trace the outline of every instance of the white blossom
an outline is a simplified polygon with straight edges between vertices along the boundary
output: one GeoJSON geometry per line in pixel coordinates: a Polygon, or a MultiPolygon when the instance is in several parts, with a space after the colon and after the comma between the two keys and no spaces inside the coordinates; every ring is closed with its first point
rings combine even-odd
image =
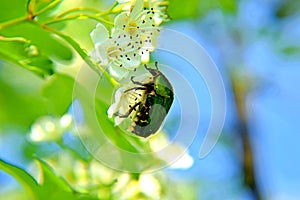
{"type": "Polygon", "coordinates": [[[135,42],[140,45],[139,52],[143,62],[149,62],[149,52],[154,51],[156,44],[157,37],[159,36],[160,29],[156,26],[160,25],[155,22],[155,13],[152,7],[149,11],[144,5],[144,0],[136,0],[134,4],[130,7],[132,8],[130,12],[124,12],[119,15],[115,18],[115,25],[114,30],[122,30],[127,32],[134,38],[135,42]]]}
{"type": "MultiPolygon", "coordinates": [[[[130,5],[130,9],[121,13],[115,17],[114,23],[114,27],[111,32],[111,36],[104,25],[99,23],[91,33],[91,37],[95,47],[95,51],[92,56],[98,61],[100,65],[107,68],[110,74],[118,79],[121,79],[127,76],[129,72],[134,70],[139,66],[141,62],[145,63],[149,62],[149,53],[155,50],[156,45],[156,41],[160,31],[157,21],[157,14],[154,8],[148,8],[143,6],[148,5],[158,5],[156,1],[150,1],[136,0],[130,5]]],[[[130,1],[119,1],[119,3],[127,3],[130,1]]]]}
{"type": "MultiPolygon", "coordinates": [[[[166,12],[169,4],[169,1],[167,0],[145,0],[140,2],[143,2],[143,6],[144,10],[152,11],[150,12],[153,14],[154,20],[156,25],[160,25],[163,21],[167,21],[169,17],[168,16],[166,12]]],[[[123,10],[127,10],[129,11],[134,6],[135,0],[118,0],[118,3],[123,4],[125,4],[123,8],[123,10]]]]}
{"type": "MultiPolygon", "coordinates": [[[[130,109],[132,108],[139,102],[144,98],[144,91],[142,90],[135,90],[136,86],[135,86],[131,83],[128,84],[118,89],[115,93],[114,102],[109,108],[107,112],[109,118],[112,118],[114,115],[114,121],[116,126],[120,125],[126,118],[131,116],[129,112],[130,109]]],[[[136,77],[137,80],[141,79],[141,77],[136,77]]]]}
{"type": "Polygon", "coordinates": [[[133,70],[138,66],[139,66],[141,58],[137,51],[139,45],[133,43],[132,38],[127,32],[120,30],[113,33],[110,38],[108,31],[105,26],[99,23],[96,27],[91,33],[91,37],[95,46],[95,58],[101,66],[107,67],[111,75],[115,77],[120,79],[127,75],[128,71],[133,70]]]}
{"type": "Polygon", "coordinates": [[[28,134],[28,139],[32,142],[47,142],[60,140],[64,133],[72,127],[72,121],[73,123],[72,117],[68,114],[64,114],[61,118],[52,116],[43,116],[36,120],[34,124],[31,126],[31,130],[29,136],[28,134]]]}

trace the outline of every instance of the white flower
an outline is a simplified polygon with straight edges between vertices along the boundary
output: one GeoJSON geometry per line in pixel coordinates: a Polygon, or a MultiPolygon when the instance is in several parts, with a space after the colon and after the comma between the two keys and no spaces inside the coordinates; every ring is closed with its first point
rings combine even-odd
{"type": "Polygon", "coordinates": [[[145,0],[145,7],[149,9],[149,10],[153,10],[154,14],[154,19],[156,24],[158,25],[163,22],[169,20],[169,17],[166,10],[168,10],[167,9],[169,2],[168,0],[145,0]]]}
{"type": "MultiPolygon", "coordinates": [[[[121,13],[115,18],[111,36],[109,36],[109,33],[103,24],[97,24],[96,28],[91,33],[91,37],[95,46],[95,52],[92,56],[104,67],[108,67],[109,73],[116,78],[121,79],[127,76],[128,72],[136,69],[141,62],[145,63],[149,62],[149,52],[155,51],[157,37],[158,37],[160,30],[157,26],[159,25],[158,18],[159,14],[156,13],[154,8],[143,7],[146,5],[150,6],[155,5],[160,5],[162,1],[149,1],[137,0],[130,4],[130,9],[121,13]]],[[[123,0],[118,2],[128,4],[130,1],[123,0]]]]}
{"type": "Polygon", "coordinates": [[[99,23],[96,27],[91,33],[91,37],[95,46],[95,58],[101,66],[108,67],[110,74],[117,78],[121,79],[127,75],[128,71],[133,70],[138,66],[139,66],[141,58],[137,51],[140,46],[132,41],[133,37],[126,32],[121,30],[113,32],[112,36],[110,37],[107,29],[103,25],[99,23]]]}
{"type": "Polygon", "coordinates": [[[35,123],[31,126],[31,130],[29,136],[29,140],[32,142],[47,142],[60,140],[63,135],[67,130],[71,128],[72,122],[72,117],[68,114],[66,114],[59,118],[51,116],[44,116],[37,119],[35,123]]]}
{"type": "Polygon", "coordinates": [[[170,141],[169,137],[167,135],[164,131],[160,131],[149,140],[149,143],[151,148],[158,158],[165,161],[169,166],[170,169],[187,169],[193,166],[194,160],[193,158],[186,149],[182,146],[176,143],[170,141]],[[176,160],[173,159],[178,159],[176,160]]]}
{"type": "MultiPolygon", "coordinates": [[[[139,85],[134,84],[131,79],[130,82],[125,84],[124,86],[117,89],[115,93],[114,99],[114,103],[110,106],[107,112],[109,118],[112,118],[114,115],[114,121],[116,126],[120,125],[126,118],[131,118],[134,116],[135,110],[138,110],[138,105],[136,105],[140,102],[145,101],[146,97],[145,96],[145,89],[140,89],[139,85]],[[131,110],[132,112],[129,111],[131,110]]],[[[152,81],[153,81],[153,75],[148,72],[145,72],[141,70],[140,71],[135,73],[139,73],[143,72],[143,73],[139,75],[134,77],[134,81],[144,83],[148,83],[152,81]]]]}
{"type": "Polygon", "coordinates": [[[140,45],[139,52],[142,58],[142,61],[147,62],[149,61],[149,52],[154,51],[156,45],[156,41],[159,34],[160,30],[157,26],[160,25],[155,22],[155,13],[152,7],[149,11],[144,5],[144,0],[136,0],[134,4],[132,4],[130,12],[124,12],[119,15],[115,18],[115,24],[114,31],[122,30],[127,32],[134,38],[134,42],[140,45]]]}
{"type": "Polygon", "coordinates": [[[186,169],[190,168],[194,164],[194,160],[192,156],[190,154],[186,153],[170,166],[171,169],[186,169]]]}
{"type": "MultiPolygon", "coordinates": [[[[167,21],[169,17],[168,16],[166,11],[168,6],[169,2],[168,0],[146,0],[142,1],[142,0],[140,1],[143,2],[143,9],[151,12],[152,15],[153,13],[154,20],[156,25],[160,25],[163,21],[167,21]]],[[[123,8],[123,10],[129,10],[133,9],[135,1],[133,0],[119,0],[117,1],[121,4],[125,4],[123,8]]]]}
{"type": "Polygon", "coordinates": [[[161,185],[159,180],[156,178],[151,174],[144,174],[142,173],[139,178],[139,186],[141,193],[145,194],[145,195],[151,199],[160,199],[162,191],[161,185]]]}
{"type": "Polygon", "coordinates": [[[156,152],[157,157],[158,157],[163,160],[168,164],[171,169],[186,169],[190,168],[194,164],[194,160],[192,156],[190,156],[186,149],[178,144],[173,144],[169,146],[163,151],[156,152]],[[177,158],[177,160],[173,160],[176,158],[177,158]]]}
{"type": "Polygon", "coordinates": [[[131,116],[129,112],[129,110],[135,106],[138,102],[140,102],[144,95],[144,91],[140,90],[134,90],[135,86],[132,84],[128,84],[118,89],[115,93],[114,103],[110,106],[107,112],[109,118],[112,118],[114,115],[114,121],[116,126],[120,125],[126,118],[131,116]]]}

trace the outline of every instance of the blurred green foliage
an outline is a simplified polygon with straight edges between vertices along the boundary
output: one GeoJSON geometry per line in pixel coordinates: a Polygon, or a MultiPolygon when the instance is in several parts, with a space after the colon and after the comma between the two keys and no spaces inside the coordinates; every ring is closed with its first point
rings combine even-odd
{"type": "Polygon", "coordinates": [[[29,128],[36,118],[47,113],[44,101],[41,97],[39,90],[39,85],[44,82],[39,78],[24,69],[20,69],[10,64],[6,63],[0,63],[0,86],[1,90],[0,97],[0,102],[2,106],[0,110],[0,126],[2,130],[5,127],[12,127],[19,128],[23,130],[29,130],[29,128]]]}
{"type": "Polygon", "coordinates": [[[9,1],[3,1],[1,2],[0,13],[0,22],[4,22],[12,20],[26,16],[26,4],[27,0],[13,0],[9,1]]]}
{"type": "Polygon", "coordinates": [[[60,116],[67,112],[70,105],[71,105],[72,101],[72,90],[74,83],[74,79],[69,76],[62,74],[57,73],[51,77],[43,86],[42,91],[42,95],[45,99],[45,103],[46,103],[48,112],[58,116],[60,116]]]}
{"type": "Polygon", "coordinates": [[[280,2],[276,12],[276,15],[281,18],[288,17],[297,13],[300,11],[300,1],[290,0],[287,0],[280,2]]]}
{"type": "Polygon", "coordinates": [[[176,20],[180,19],[193,18],[203,17],[204,16],[212,10],[215,9],[219,9],[226,13],[235,13],[237,9],[237,2],[234,0],[213,0],[209,1],[203,0],[189,0],[185,1],[179,0],[170,0],[170,3],[168,11],[170,15],[171,18],[176,20]]]}
{"type": "Polygon", "coordinates": [[[2,39],[2,42],[0,39],[0,53],[1,57],[18,65],[20,65],[27,69],[28,69],[42,76],[46,75],[45,74],[49,75],[53,74],[54,70],[54,66],[52,61],[51,61],[49,57],[44,54],[38,52],[39,50],[36,46],[32,44],[32,42],[22,37],[12,37],[10,38],[2,39]]]}
{"type": "Polygon", "coordinates": [[[1,6],[0,11],[1,15],[0,18],[2,22],[0,25],[0,56],[4,59],[26,68],[36,73],[41,76],[50,75],[54,72],[54,59],[65,61],[70,61],[72,58],[72,50],[66,46],[66,44],[56,38],[39,23],[35,19],[40,12],[45,13],[48,9],[46,8],[55,8],[52,6],[54,1],[30,1],[16,0],[14,3],[7,1],[1,6]]]}
{"type": "MultiPolygon", "coordinates": [[[[45,153],[33,153],[40,150],[46,152],[44,157],[48,158],[47,149],[51,142],[38,144],[28,144],[28,134],[33,132],[34,127],[38,127],[40,131],[47,133],[60,128],[61,118],[68,110],[74,99],[73,92],[76,71],[81,65],[83,61],[97,72],[97,63],[87,54],[92,48],[92,43],[89,34],[97,22],[103,22],[103,20],[113,20],[116,13],[109,14],[100,18],[97,14],[109,7],[108,3],[104,1],[40,0],[12,0],[1,2],[0,11],[0,111],[0,137],[5,135],[6,130],[18,131],[26,142],[24,156],[32,162],[37,161],[42,179],[38,182],[33,176],[21,168],[0,160],[0,169],[8,173],[21,183],[32,199],[95,199],[95,195],[82,194],[75,190],[66,180],[61,178],[44,160],[34,157],[45,153]]],[[[94,110],[90,110],[91,100],[95,103],[97,118],[106,128],[106,137],[117,146],[130,152],[143,153],[151,151],[150,145],[136,137],[131,137],[122,130],[114,126],[113,122],[107,118],[106,112],[111,102],[111,98],[115,89],[108,77],[103,76],[101,80],[102,88],[97,88],[96,98],[92,99],[88,91],[82,90],[83,106],[87,110],[86,115],[94,115],[94,110]]],[[[234,4],[225,0],[215,1],[212,7],[203,1],[185,1],[171,0],[169,12],[174,19],[193,18],[203,15],[210,9],[220,5],[223,10],[234,11],[234,4]]],[[[63,136],[52,143],[72,154],[74,160],[80,158],[80,153],[88,154],[86,149],[78,153],[79,149],[83,148],[81,143],[72,147],[65,143],[63,136]]],[[[161,159],[149,156],[137,163],[124,160],[124,164],[134,166],[142,165],[147,166],[163,162],[161,159]]],[[[161,179],[161,185],[154,185],[160,189],[162,194],[172,200],[177,194],[174,188],[169,189],[164,185],[167,181],[161,179]]],[[[126,192],[121,189],[128,187],[136,189],[140,183],[137,180],[141,174],[128,175],[128,186],[120,189],[120,195],[126,192]]],[[[136,197],[145,198],[145,194],[139,191],[131,194],[136,197]]],[[[110,192],[111,184],[99,189],[106,189],[110,192]]],[[[194,194],[187,190],[190,198],[196,198],[194,194]]],[[[87,120],[87,126],[94,127],[87,120]]],[[[89,156],[87,156],[87,163],[89,163],[89,156]]],[[[110,24],[105,25],[111,29],[110,24]]],[[[93,139],[97,142],[97,136],[93,139]]]]}

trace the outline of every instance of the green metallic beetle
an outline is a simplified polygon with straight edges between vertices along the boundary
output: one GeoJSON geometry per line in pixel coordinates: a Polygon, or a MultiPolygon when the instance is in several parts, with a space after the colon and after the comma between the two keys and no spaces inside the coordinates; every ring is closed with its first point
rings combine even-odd
{"type": "Polygon", "coordinates": [[[145,65],[145,68],[149,71],[152,76],[147,82],[141,82],[134,80],[135,77],[131,76],[131,81],[136,85],[124,91],[124,94],[131,92],[140,92],[136,95],[134,104],[129,104],[127,113],[122,115],[123,114],[115,113],[114,115],[120,118],[125,118],[130,117],[132,121],[128,130],[138,136],[145,137],[145,138],[157,132],[161,126],[173,102],[174,98],[174,94],[173,89],[171,84],[165,76],[159,71],[157,66],[157,62],[155,62],[156,69],[150,68],[145,65]]]}

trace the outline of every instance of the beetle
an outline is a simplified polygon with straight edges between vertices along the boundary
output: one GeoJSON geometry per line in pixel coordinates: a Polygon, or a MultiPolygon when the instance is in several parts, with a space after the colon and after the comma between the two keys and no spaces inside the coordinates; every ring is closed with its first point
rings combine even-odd
{"type": "Polygon", "coordinates": [[[120,118],[125,118],[129,117],[133,120],[129,126],[128,130],[138,136],[146,138],[153,134],[157,132],[161,126],[173,102],[174,98],[174,92],[173,88],[171,84],[164,74],[159,71],[157,66],[157,62],[155,62],[155,69],[149,67],[145,64],[144,66],[148,72],[150,72],[151,76],[149,80],[145,82],[136,81],[134,76],[131,77],[131,81],[134,85],[134,86],[124,91],[124,93],[135,92],[139,91],[138,95],[140,98],[135,98],[135,103],[128,106],[128,110],[126,114],[115,113],[114,115],[120,118]]]}

